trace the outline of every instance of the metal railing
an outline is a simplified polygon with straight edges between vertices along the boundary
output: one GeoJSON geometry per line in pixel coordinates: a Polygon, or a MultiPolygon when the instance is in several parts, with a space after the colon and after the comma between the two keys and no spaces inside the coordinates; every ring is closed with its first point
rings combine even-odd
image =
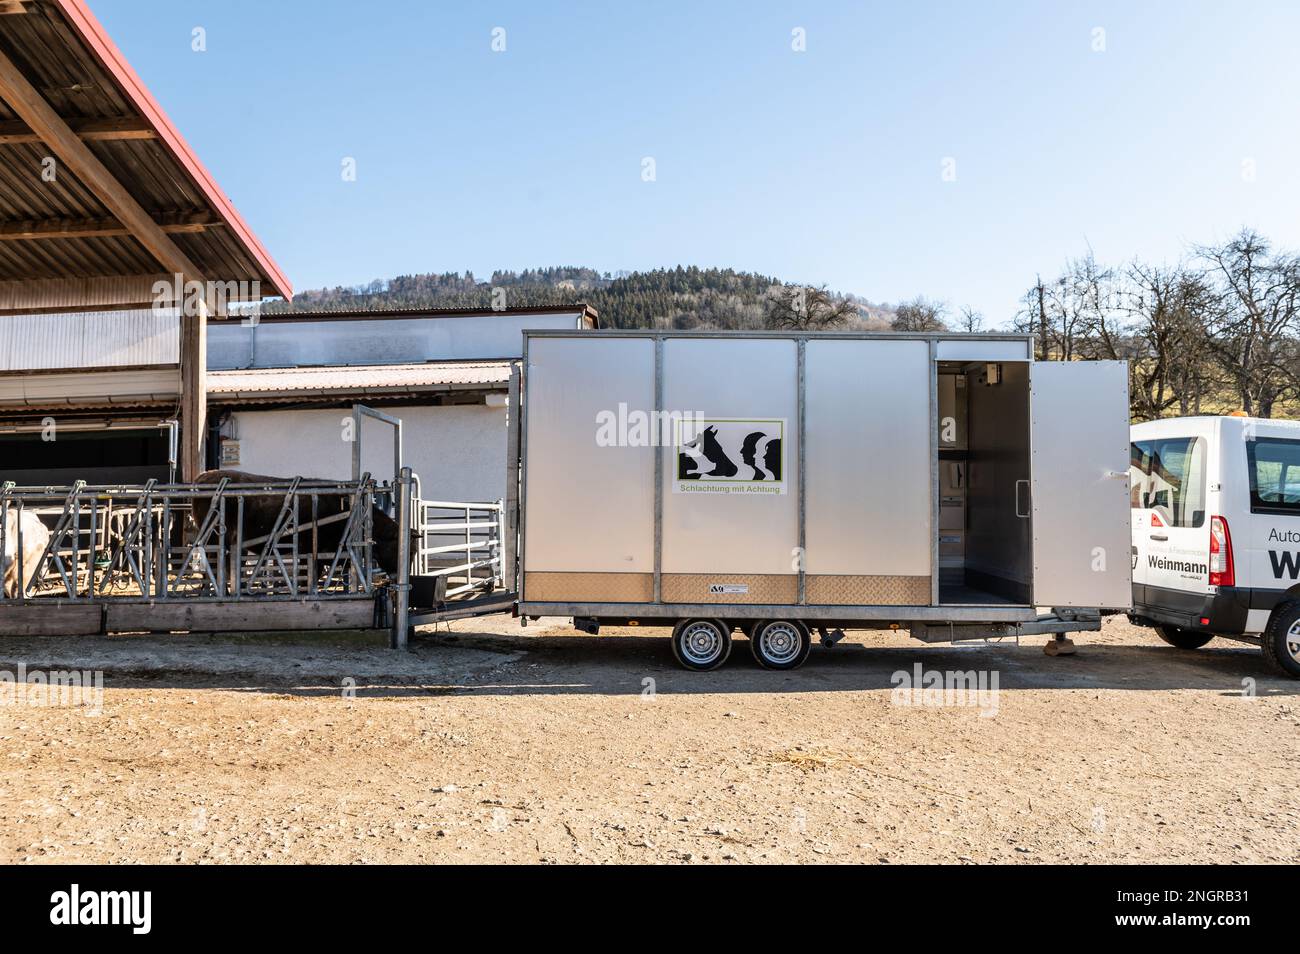
{"type": "Polygon", "coordinates": [[[502,502],[458,502],[417,500],[414,508],[417,536],[414,573],[419,576],[447,578],[446,597],[462,596],[468,592],[497,589],[502,583],[502,549],[504,508],[502,502]]]}
{"type": "Polygon", "coordinates": [[[376,583],[375,515],[384,509],[393,489],[378,485],[367,475],[350,482],[297,479],[249,484],[226,478],[214,484],[147,484],[134,486],[0,487],[0,550],[4,579],[0,602],[89,601],[112,599],[164,600],[206,598],[227,600],[352,597],[373,593],[376,583]]]}

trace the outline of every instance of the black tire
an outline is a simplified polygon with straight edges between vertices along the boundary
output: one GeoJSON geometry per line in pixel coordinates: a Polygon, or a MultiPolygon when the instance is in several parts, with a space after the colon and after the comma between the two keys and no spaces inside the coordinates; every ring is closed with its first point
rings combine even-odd
{"type": "Polygon", "coordinates": [[[732,649],[731,626],[719,620],[709,619],[689,619],[679,621],[673,629],[671,640],[673,654],[679,664],[687,670],[701,672],[710,671],[724,665],[732,649]]]}
{"type": "Polygon", "coordinates": [[[1261,647],[1264,658],[1271,669],[1280,674],[1293,678],[1300,678],[1300,611],[1300,602],[1288,602],[1276,608],[1261,639],[1261,647]]]}
{"type": "Polygon", "coordinates": [[[1214,634],[1167,625],[1155,625],[1155,630],[1159,637],[1168,644],[1181,649],[1192,650],[1201,648],[1214,638],[1214,634]]]}
{"type": "Polygon", "coordinates": [[[802,622],[787,620],[768,620],[759,622],[754,628],[750,640],[751,650],[755,659],[762,668],[774,670],[793,670],[802,665],[809,656],[812,646],[811,635],[808,629],[802,622]]]}

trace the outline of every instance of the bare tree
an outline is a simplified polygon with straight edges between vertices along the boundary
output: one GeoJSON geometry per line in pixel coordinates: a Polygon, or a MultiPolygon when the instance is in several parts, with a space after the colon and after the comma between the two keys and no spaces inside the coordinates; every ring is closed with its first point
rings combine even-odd
{"type": "Polygon", "coordinates": [[[957,329],[967,333],[977,333],[983,330],[984,322],[984,315],[968,305],[961,308],[957,320],[957,329]]]}
{"type": "Polygon", "coordinates": [[[891,326],[892,330],[902,332],[935,332],[948,330],[943,318],[946,311],[946,305],[940,302],[932,302],[920,295],[908,302],[905,302],[897,306],[891,326]]]}
{"type": "Polygon", "coordinates": [[[1278,403],[1297,394],[1295,334],[1300,314],[1300,259],[1286,254],[1274,254],[1267,240],[1252,230],[1245,229],[1221,246],[1201,247],[1198,252],[1207,262],[1218,286],[1210,338],[1212,351],[1227,374],[1242,410],[1251,416],[1271,417],[1278,403]]]}
{"type": "Polygon", "coordinates": [[[1127,283],[1126,306],[1133,323],[1133,346],[1130,358],[1130,395],[1134,417],[1140,420],[1159,418],[1174,408],[1180,416],[1200,413],[1204,399],[1211,394],[1217,382],[1208,326],[1214,309],[1215,293],[1204,275],[1181,264],[1169,267],[1149,265],[1135,261],[1124,270],[1127,283]]]}
{"type": "Polygon", "coordinates": [[[795,285],[773,286],[768,297],[769,302],[765,323],[768,328],[799,331],[824,330],[842,326],[858,314],[858,307],[850,299],[830,295],[825,286],[809,287],[795,285]]]}
{"type": "Polygon", "coordinates": [[[1045,284],[1040,277],[1021,299],[1022,306],[1012,324],[1019,332],[1036,335],[1038,360],[1070,361],[1085,356],[1077,352],[1080,343],[1086,334],[1090,323],[1089,309],[1094,307],[1087,283],[1095,278],[1091,273],[1095,266],[1090,256],[1086,259],[1072,260],[1054,281],[1045,284]]]}
{"type": "Polygon", "coordinates": [[[1131,412],[1135,419],[1153,419],[1167,414],[1192,415],[1231,402],[1250,415],[1270,417],[1300,397],[1300,256],[1275,250],[1255,231],[1245,230],[1221,245],[1194,249],[1198,260],[1167,266],[1134,261],[1120,270],[1098,264],[1091,252],[1069,262],[1051,282],[1037,278],[1024,294],[1012,327],[1035,338],[1039,360],[1124,360],[1129,361],[1131,412]]]}
{"type": "Polygon", "coordinates": [[[1127,360],[1132,354],[1130,316],[1124,305],[1123,275],[1112,268],[1100,266],[1090,250],[1087,255],[1069,263],[1066,274],[1070,295],[1077,303],[1081,332],[1079,340],[1074,347],[1075,354],[1083,359],[1106,360],[1127,360]]]}

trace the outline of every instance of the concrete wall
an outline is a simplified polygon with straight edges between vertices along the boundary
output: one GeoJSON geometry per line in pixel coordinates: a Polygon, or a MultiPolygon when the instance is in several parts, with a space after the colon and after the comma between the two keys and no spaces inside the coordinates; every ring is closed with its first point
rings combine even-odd
{"type": "MultiPolygon", "coordinates": [[[[383,408],[384,412],[403,421],[404,462],[420,476],[422,495],[427,499],[490,501],[505,497],[506,409],[476,405],[383,408]]],[[[351,475],[351,445],[343,440],[343,420],[351,420],[350,412],[343,409],[238,411],[223,429],[223,435],[240,441],[240,464],[229,469],[275,476],[303,476],[349,479],[351,475]]],[[[378,421],[366,420],[362,431],[363,467],[381,482],[393,479],[392,428],[378,421]]]]}
{"type": "Polygon", "coordinates": [[[208,327],[208,367],[214,370],[333,365],[365,365],[521,357],[523,330],[576,329],[582,313],[576,309],[573,313],[512,315],[508,312],[486,315],[345,320],[263,321],[256,325],[211,322],[208,327]]]}

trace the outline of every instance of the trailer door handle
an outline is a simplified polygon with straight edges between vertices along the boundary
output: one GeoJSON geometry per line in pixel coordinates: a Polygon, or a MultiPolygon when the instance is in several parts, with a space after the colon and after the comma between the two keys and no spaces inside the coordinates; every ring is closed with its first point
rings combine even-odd
{"type": "Polygon", "coordinates": [[[1168,541],[1168,536],[1163,534],[1150,534],[1150,539],[1163,542],[1168,541]]]}
{"type": "Polygon", "coordinates": [[[1021,489],[1022,484],[1027,492],[1029,489],[1029,479],[1021,479],[1016,481],[1015,486],[1015,508],[1017,517],[1023,519],[1027,519],[1030,515],[1028,511],[1021,513],[1021,489]]]}

